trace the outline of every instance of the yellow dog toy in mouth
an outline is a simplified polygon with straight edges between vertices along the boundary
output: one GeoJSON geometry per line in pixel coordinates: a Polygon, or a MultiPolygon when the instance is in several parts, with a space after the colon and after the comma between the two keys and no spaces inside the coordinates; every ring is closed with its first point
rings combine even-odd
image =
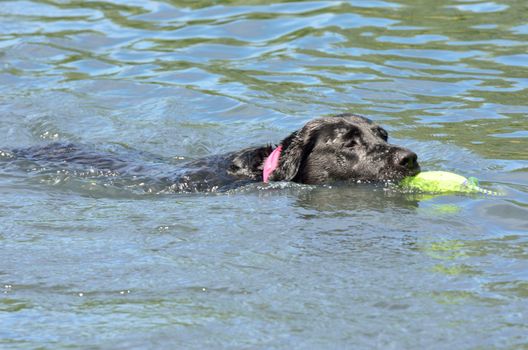
{"type": "Polygon", "coordinates": [[[480,187],[477,179],[472,177],[468,178],[454,173],[443,171],[425,171],[411,177],[406,177],[400,182],[400,186],[404,189],[430,193],[481,193],[491,195],[498,195],[498,193],[480,187]]]}

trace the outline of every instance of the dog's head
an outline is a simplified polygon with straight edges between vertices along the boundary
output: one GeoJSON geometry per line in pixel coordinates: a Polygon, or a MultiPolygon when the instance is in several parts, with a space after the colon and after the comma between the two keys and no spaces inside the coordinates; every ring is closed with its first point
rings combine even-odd
{"type": "Polygon", "coordinates": [[[368,119],[360,116],[349,114],[343,114],[338,116],[316,119],[308,123],[301,129],[293,133],[281,142],[283,148],[278,167],[271,176],[271,180],[278,181],[291,181],[310,184],[319,184],[344,181],[374,181],[399,180],[406,176],[416,175],[420,170],[416,154],[405,148],[394,145],[388,143],[388,133],[382,128],[368,119]]]}

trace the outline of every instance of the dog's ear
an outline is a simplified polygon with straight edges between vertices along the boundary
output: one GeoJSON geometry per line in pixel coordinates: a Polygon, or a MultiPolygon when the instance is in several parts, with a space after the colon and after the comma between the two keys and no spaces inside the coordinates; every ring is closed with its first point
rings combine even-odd
{"type": "Polygon", "coordinates": [[[308,124],[301,129],[294,132],[282,141],[281,143],[283,150],[279,160],[279,166],[273,173],[270,180],[277,181],[291,181],[298,182],[299,178],[302,174],[300,172],[308,156],[312,151],[315,145],[316,139],[316,126],[313,122],[308,124]]]}

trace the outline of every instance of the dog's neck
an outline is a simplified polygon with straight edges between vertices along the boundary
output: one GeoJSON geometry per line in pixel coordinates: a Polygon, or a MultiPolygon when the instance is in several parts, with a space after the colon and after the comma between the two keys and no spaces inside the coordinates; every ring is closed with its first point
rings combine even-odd
{"type": "Polygon", "coordinates": [[[229,165],[227,170],[227,174],[241,178],[249,178],[255,180],[261,180],[265,161],[273,151],[272,145],[254,148],[249,148],[233,153],[229,159],[229,165]]]}
{"type": "Polygon", "coordinates": [[[271,153],[265,160],[263,166],[263,181],[264,183],[268,183],[270,177],[274,170],[278,168],[279,163],[279,159],[281,155],[282,149],[282,145],[280,145],[274,149],[271,153]]]}

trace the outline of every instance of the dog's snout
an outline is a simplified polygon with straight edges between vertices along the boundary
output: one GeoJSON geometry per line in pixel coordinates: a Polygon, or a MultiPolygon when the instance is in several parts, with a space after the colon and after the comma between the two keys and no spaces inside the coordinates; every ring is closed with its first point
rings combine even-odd
{"type": "Polygon", "coordinates": [[[418,165],[417,156],[415,153],[408,150],[400,150],[395,156],[395,164],[408,169],[414,169],[418,168],[418,165]]]}

